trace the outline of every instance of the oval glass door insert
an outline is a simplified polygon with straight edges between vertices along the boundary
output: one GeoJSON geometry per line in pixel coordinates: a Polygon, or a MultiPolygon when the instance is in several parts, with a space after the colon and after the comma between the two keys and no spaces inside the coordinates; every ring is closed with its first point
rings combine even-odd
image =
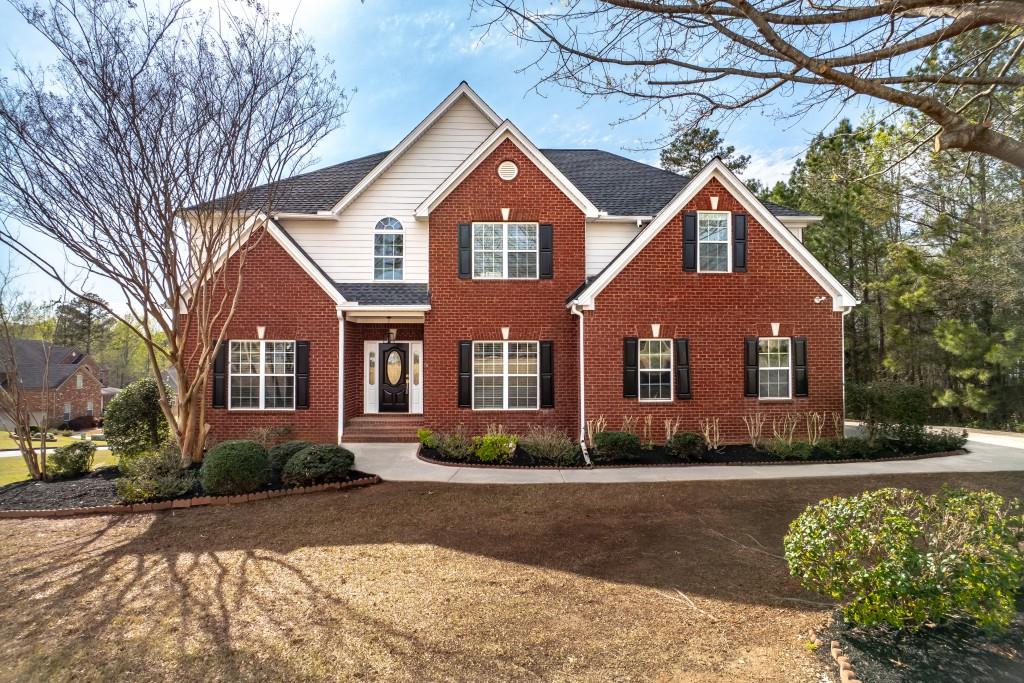
{"type": "Polygon", "coordinates": [[[400,384],[402,372],[402,361],[400,352],[396,349],[392,349],[388,355],[386,363],[386,374],[389,384],[395,385],[400,384]]]}

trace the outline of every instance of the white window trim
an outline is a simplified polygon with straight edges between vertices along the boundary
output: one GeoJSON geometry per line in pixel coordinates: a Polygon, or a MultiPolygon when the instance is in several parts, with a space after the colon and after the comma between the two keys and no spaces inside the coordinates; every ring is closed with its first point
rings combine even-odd
{"type": "MultiPolygon", "coordinates": [[[[271,339],[267,340],[245,339],[231,339],[229,343],[227,365],[227,407],[229,411],[240,412],[295,412],[297,402],[295,378],[297,366],[297,340],[289,339],[271,339]],[[231,370],[231,344],[237,343],[256,342],[260,344],[259,400],[259,407],[232,407],[231,389],[232,385],[231,379],[234,374],[231,370]],[[265,380],[268,375],[265,371],[265,360],[266,344],[289,342],[293,344],[293,365],[292,408],[265,408],[265,380]]],[[[273,373],[269,376],[286,376],[288,375],[273,373]]],[[[244,374],[239,376],[258,376],[256,375],[244,374]]]]}
{"type": "Polygon", "coordinates": [[[83,376],[80,373],[76,375],[76,389],[82,389],[84,386],[84,380],[83,376]]]}
{"type": "MultiPolygon", "coordinates": [[[[531,340],[473,340],[473,365],[475,366],[476,349],[478,344],[500,344],[502,348],[502,371],[503,385],[502,408],[496,408],[489,407],[483,408],[477,408],[475,404],[476,373],[475,369],[471,374],[471,397],[470,404],[472,410],[482,412],[511,412],[534,411],[540,410],[541,397],[540,374],[540,350],[539,341],[531,340]],[[508,367],[510,343],[527,343],[535,345],[537,356],[537,372],[535,376],[537,380],[537,392],[536,407],[509,408],[509,376],[508,367]]],[[[514,377],[526,377],[530,375],[516,373],[514,377]]],[[[497,376],[495,373],[481,376],[497,376]]]]}
{"type": "MultiPolygon", "coordinates": [[[[539,280],[539,255],[540,235],[538,222],[524,221],[476,221],[471,223],[470,245],[471,257],[471,270],[472,280],[539,280]],[[508,241],[508,229],[511,224],[520,225],[531,225],[536,228],[535,239],[536,247],[532,252],[535,257],[535,269],[536,275],[532,277],[508,277],[509,252],[508,241]],[[475,229],[477,225],[502,225],[502,276],[476,276],[475,271],[475,229]]],[[[518,250],[511,250],[511,253],[531,253],[530,250],[518,250]]]]}
{"type": "MultiPolygon", "coordinates": [[[[733,249],[732,245],[733,237],[731,211],[697,211],[697,245],[696,250],[697,272],[713,274],[718,274],[731,273],[733,270],[733,249]],[[727,238],[725,242],[727,249],[727,270],[704,270],[701,268],[700,247],[702,241],[700,238],[700,217],[703,215],[726,215],[726,222],[727,238]]],[[[704,242],[710,244],[721,244],[724,242],[716,241],[709,241],[705,240],[704,242]]]]}
{"type": "Polygon", "coordinates": [[[90,417],[94,417],[94,405],[92,401],[88,401],[86,405],[86,415],[90,417]]]}
{"type": "MultiPolygon", "coordinates": [[[[793,366],[792,337],[759,337],[758,341],[758,401],[786,401],[792,399],[793,389],[793,366]],[[762,368],[759,357],[760,353],[759,347],[761,341],[772,341],[774,340],[785,340],[788,344],[787,356],[788,362],[787,395],[783,397],[763,397],[760,393],[760,375],[762,368]]],[[[782,368],[763,368],[777,370],[782,368]]]]}
{"type": "Polygon", "coordinates": [[[637,349],[637,393],[638,401],[642,403],[671,403],[675,397],[674,382],[674,358],[675,352],[673,340],[668,338],[642,338],[638,340],[637,349]],[[653,342],[651,341],[664,342],[668,342],[669,348],[669,356],[670,390],[668,398],[642,398],[640,395],[641,377],[644,372],[664,372],[664,370],[645,370],[640,368],[640,363],[641,347],[644,342],[653,342]]]}
{"type": "Polygon", "coordinates": [[[375,223],[373,232],[372,257],[372,270],[374,282],[400,282],[404,281],[405,269],[405,228],[403,223],[396,218],[389,215],[381,218],[375,223]],[[388,256],[376,256],[376,240],[378,235],[402,235],[402,257],[388,256]],[[377,279],[376,274],[376,262],[378,258],[385,259],[399,259],[401,262],[402,277],[397,279],[377,279]],[[385,230],[378,227],[382,221],[390,218],[400,225],[400,230],[385,230]]]}

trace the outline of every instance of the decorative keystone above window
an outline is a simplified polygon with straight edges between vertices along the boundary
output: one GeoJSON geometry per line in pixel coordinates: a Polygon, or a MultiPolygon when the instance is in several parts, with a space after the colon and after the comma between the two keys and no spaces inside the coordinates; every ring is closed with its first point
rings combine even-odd
{"type": "Polygon", "coordinates": [[[512,181],[518,174],[518,167],[513,161],[507,160],[500,163],[497,170],[500,178],[505,181],[512,181]]]}

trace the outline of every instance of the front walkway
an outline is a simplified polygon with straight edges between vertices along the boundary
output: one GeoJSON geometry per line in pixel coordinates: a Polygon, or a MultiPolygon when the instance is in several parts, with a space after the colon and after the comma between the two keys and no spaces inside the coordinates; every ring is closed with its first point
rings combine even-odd
{"type": "Polygon", "coordinates": [[[968,454],[917,460],[828,464],[659,467],[524,470],[436,465],[419,460],[415,455],[419,444],[399,443],[372,443],[346,444],[356,455],[355,468],[377,474],[384,480],[438,482],[477,484],[606,483],[719,480],[744,480],[876,475],[880,474],[1024,471],[1024,438],[1003,433],[993,436],[972,433],[967,445],[968,454]]]}

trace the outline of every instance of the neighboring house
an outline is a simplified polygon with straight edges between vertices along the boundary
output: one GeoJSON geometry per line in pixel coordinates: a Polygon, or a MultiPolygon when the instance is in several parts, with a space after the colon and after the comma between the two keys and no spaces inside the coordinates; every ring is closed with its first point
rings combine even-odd
{"type": "MultiPolygon", "coordinates": [[[[802,230],[820,218],[759,200],[717,159],[692,179],[598,150],[539,149],[512,123],[499,117],[463,83],[393,149],[281,181],[276,212],[246,256],[241,298],[213,368],[208,416],[216,440],[243,435],[258,426],[291,426],[295,437],[330,441],[412,437],[416,425],[481,433],[492,423],[520,431],[533,424],[556,425],[577,436],[588,418],[605,417],[614,430],[625,416],[653,415],[656,435],[667,418],[681,417],[685,429],[696,429],[699,419],[718,417],[726,441],[745,441],[745,414],[843,410],[843,317],[858,301],[802,246],[802,230]],[[411,415],[383,420],[378,413],[411,415]]],[[[237,252],[223,267],[238,269],[237,252]]]]}
{"type": "MultiPolygon", "coordinates": [[[[57,425],[77,420],[88,422],[83,418],[101,417],[103,405],[103,387],[98,366],[91,357],[71,347],[54,345],[45,341],[16,339],[12,341],[17,378],[20,382],[22,400],[31,405],[35,424],[57,425]]],[[[4,384],[15,372],[8,370],[2,373],[4,384]]],[[[10,428],[11,422],[6,415],[0,415],[5,427],[10,428]]],[[[12,366],[8,360],[3,365],[12,366]]]]}

